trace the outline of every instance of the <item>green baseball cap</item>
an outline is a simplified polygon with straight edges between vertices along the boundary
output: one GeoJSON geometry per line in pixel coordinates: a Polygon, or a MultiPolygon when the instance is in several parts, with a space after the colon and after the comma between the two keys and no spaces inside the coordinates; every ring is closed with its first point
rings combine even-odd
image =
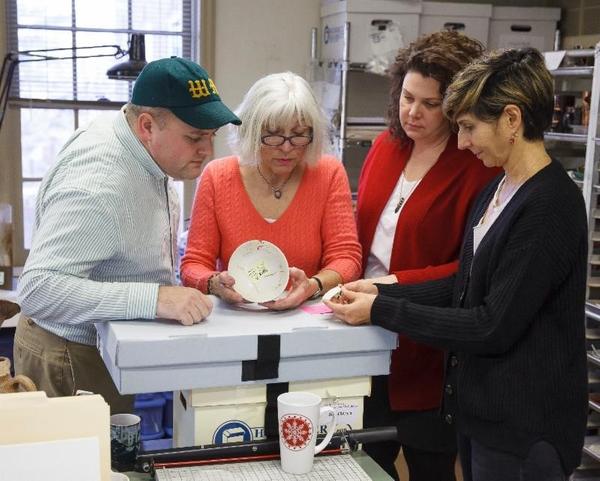
{"type": "Polygon", "coordinates": [[[215,129],[229,123],[240,125],[241,121],[221,100],[216,87],[213,81],[205,70],[197,64],[189,60],[177,57],[171,57],[158,60],[148,63],[141,72],[134,85],[131,103],[142,106],[167,108],[182,121],[198,129],[215,129]]]}

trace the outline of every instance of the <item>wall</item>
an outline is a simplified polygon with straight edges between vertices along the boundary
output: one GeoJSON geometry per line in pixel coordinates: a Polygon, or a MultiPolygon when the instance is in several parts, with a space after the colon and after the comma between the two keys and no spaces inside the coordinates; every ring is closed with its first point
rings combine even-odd
{"type": "MultiPolygon", "coordinates": [[[[21,175],[19,168],[20,162],[14,161],[20,157],[20,149],[18,144],[10,141],[10,139],[19,138],[20,134],[20,127],[18,122],[16,112],[9,109],[5,115],[4,122],[0,131],[0,202],[6,202],[13,205],[13,223],[17,220],[21,207],[21,195],[20,186],[17,181],[21,175]]],[[[4,58],[8,48],[5,27],[6,23],[5,8],[4,2],[0,2],[0,58],[4,58]]],[[[22,234],[20,230],[13,231],[13,248],[22,243],[22,234]]],[[[23,258],[23,252],[14,249],[13,256],[18,262],[22,262],[23,258]]]]}
{"type": "MultiPolygon", "coordinates": [[[[216,0],[214,9],[215,25],[214,60],[213,75],[225,103],[234,108],[241,102],[244,94],[255,81],[267,74],[288,70],[305,76],[310,54],[310,29],[319,25],[320,0],[216,0]]],[[[226,134],[224,132],[216,138],[215,156],[223,156],[229,153],[226,143],[226,134]]]]}
{"type": "Polygon", "coordinates": [[[562,13],[561,30],[564,37],[563,48],[573,48],[576,46],[580,46],[584,48],[592,47],[600,41],[600,0],[558,0],[558,6],[563,8],[562,13]]]}

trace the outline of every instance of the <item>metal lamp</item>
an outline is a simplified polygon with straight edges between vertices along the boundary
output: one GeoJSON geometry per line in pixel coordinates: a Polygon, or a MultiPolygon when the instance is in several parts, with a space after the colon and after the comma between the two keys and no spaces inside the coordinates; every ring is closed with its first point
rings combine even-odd
{"type": "Polygon", "coordinates": [[[129,54],[129,60],[119,63],[107,71],[107,75],[110,79],[123,80],[135,80],[146,64],[144,34],[135,33],[131,35],[128,50],[123,50],[119,45],[78,46],[61,48],[27,50],[16,52],[10,52],[5,55],[0,72],[0,129],[4,119],[14,72],[18,63],[88,58],[106,57],[111,56],[119,59],[129,54]],[[86,54],[85,51],[103,49],[113,49],[108,53],[96,53],[86,54]],[[72,54],[63,56],[60,52],[68,52],[72,54]]]}

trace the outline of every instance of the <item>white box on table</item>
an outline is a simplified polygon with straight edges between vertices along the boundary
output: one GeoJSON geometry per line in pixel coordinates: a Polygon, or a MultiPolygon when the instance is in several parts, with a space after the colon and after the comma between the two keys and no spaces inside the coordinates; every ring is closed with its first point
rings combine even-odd
{"type": "Polygon", "coordinates": [[[420,19],[419,35],[424,35],[445,30],[455,30],[479,41],[485,46],[487,45],[489,34],[490,19],[492,15],[492,4],[481,4],[445,2],[422,2],[423,9],[420,19]]]}
{"type": "Polygon", "coordinates": [[[328,315],[314,315],[299,309],[281,312],[271,311],[249,311],[229,306],[214,297],[215,306],[208,320],[193,326],[182,326],[173,321],[121,321],[98,323],[98,349],[119,392],[126,394],[298,381],[305,381],[388,374],[391,352],[397,346],[397,335],[375,325],[349,326],[328,315]]]}
{"type": "MultiPolygon", "coordinates": [[[[223,444],[232,442],[251,441],[265,439],[264,421],[267,401],[266,385],[237,386],[225,388],[199,389],[181,391],[174,393],[174,424],[173,441],[175,447],[183,447],[210,444],[223,444]]],[[[364,396],[370,394],[370,377],[362,377],[306,382],[289,382],[289,391],[309,391],[322,397],[322,406],[332,406],[338,414],[337,428],[352,429],[362,429],[364,396]]],[[[323,425],[320,429],[324,433],[327,426],[323,425]]]]}
{"type": "Polygon", "coordinates": [[[344,26],[346,22],[350,22],[349,60],[353,63],[366,63],[372,58],[373,54],[371,35],[382,29],[384,30],[392,24],[399,29],[402,42],[397,48],[405,46],[416,39],[419,34],[419,16],[421,12],[421,2],[413,0],[345,0],[337,2],[323,1],[321,5],[321,59],[326,60],[339,60],[343,59],[344,41],[344,26]]]}
{"type": "Polygon", "coordinates": [[[494,6],[492,10],[492,17],[490,23],[490,31],[488,49],[533,47],[541,51],[553,51],[555,32],[557,28],[557,23],[561,17],[561,9],[549,7],[498,7],[494,6]]]}

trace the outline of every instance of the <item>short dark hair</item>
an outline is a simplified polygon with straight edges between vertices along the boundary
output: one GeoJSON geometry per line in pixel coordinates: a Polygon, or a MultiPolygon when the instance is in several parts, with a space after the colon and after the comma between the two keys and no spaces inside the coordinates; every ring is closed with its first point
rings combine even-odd
{"type": "Polygon", "coordinates": [[[455,31],[442,31],[423,36],[412,43],[406,48],[400,49],[396,57],[396,61],[390,70],[391,81],[390,98],[387,115],[387,122],[393,136],[404,141],[407,137],[401,126],[399,118],[399,101],[401,96],[404,79],[409,71],[417,72],[426,77],[430,77],[438,81],[440,85],[440,95],[443,97],[447,87],[456,73],[466,66],[469,62],[482,54],[484,47],[480,42],[455,31]]]}
{"type": "Polygon", "coordinates": [[[508,104],[516,105],[521,111],[524,125],[523,137],[528,140],[543,140],[545,131],[551,124],[554,105],[553,97],[554,93],[552,76],[546,67],[542,54],[534,48],[524,48],[490,52],[472,63],[457,75],[447,90],[443,105],[445,115],[454,123],[459,115],[470,113],[479,119],[489,122],[497,121],[508,104]]]}

